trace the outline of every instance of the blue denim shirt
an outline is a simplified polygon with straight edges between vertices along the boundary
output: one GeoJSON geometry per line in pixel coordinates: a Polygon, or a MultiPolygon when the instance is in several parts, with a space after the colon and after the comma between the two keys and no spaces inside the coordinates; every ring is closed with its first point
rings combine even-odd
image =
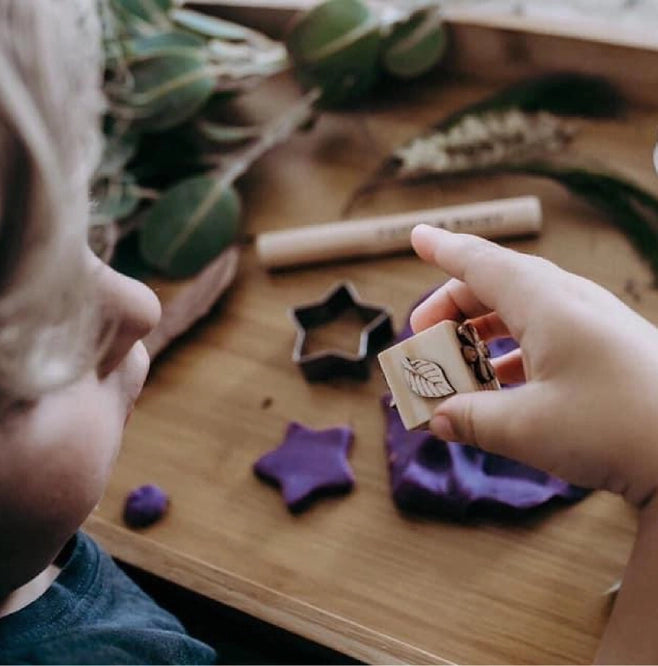
{"type": "Polygon", "coordinates": [[[62,570],[55,581],[42,596],[21,610],[0,619],[0,663],[61,664],[209,664],[216,662],[216,654],[212,648],[190,637],[176,618],[161,608],[149,597],[87,536],[80,532],[73,539],[68,559],[61,564],[62,570]]]}

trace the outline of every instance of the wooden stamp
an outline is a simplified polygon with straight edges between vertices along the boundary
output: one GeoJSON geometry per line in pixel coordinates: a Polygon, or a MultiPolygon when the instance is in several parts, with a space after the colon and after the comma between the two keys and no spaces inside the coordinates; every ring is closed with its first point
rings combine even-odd
{"type": "Polygon", "coordinates": [[[407,339],[380,353],[378,359],[390,389],[404,427],[408,430],[426,427],[437,405],[455,393],[500,389],[500,385],[489,359],[489,351],[472,324],[443,321],[412,337],[407,339]]]}

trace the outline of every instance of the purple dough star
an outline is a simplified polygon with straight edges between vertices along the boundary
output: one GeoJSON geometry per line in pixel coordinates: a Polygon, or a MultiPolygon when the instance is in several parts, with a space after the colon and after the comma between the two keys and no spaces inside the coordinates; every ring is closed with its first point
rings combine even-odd
{"type": "Polygon", "coordinates": [[[284,440],[277,448],[267,453],[254,464],[255,475],[280,487],[285,501],[290,511],[297,513],[307,508],[316,496],[347,492],[354,486],[354,476],[346,458],[353,440],[353,431],[346,427],[337,427],[318,431],[307,428],[293,421],[288,427],[284,440]]]}

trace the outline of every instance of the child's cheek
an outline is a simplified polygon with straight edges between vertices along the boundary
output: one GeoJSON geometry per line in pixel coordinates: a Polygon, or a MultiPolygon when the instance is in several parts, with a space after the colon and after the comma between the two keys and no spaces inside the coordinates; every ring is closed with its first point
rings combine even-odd
{"type": "Polygon", "coordinates": [[[78,527],[98,503],[103,494],[120,447],[126,415],[125,403],[117,384],[101,383],[92,380],[82,382],[78,391],[73,391],[58,406],[57,414],[53,416],[50,431],[51,442],[42,442],[42,456],[43,486],[51,488],[51,498],[61,517],[66,516],[66,522],[78,527]]]}

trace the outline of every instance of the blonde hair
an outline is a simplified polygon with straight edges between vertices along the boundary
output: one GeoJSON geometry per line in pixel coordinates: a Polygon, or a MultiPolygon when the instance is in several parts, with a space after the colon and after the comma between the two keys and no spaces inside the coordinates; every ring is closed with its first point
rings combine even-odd
{"type": "Polygon", "coordinates": [[[94,297],[94,280],[85,254],[89,210],[88,187],[102,147],[100,125],[103,103],[101,91],[102,53],[101,32],[96,0],[0,0],[0,407],[18,400],[31,400],[80,376],[93,363],[100,329],[99,307],[94,297]]]}

